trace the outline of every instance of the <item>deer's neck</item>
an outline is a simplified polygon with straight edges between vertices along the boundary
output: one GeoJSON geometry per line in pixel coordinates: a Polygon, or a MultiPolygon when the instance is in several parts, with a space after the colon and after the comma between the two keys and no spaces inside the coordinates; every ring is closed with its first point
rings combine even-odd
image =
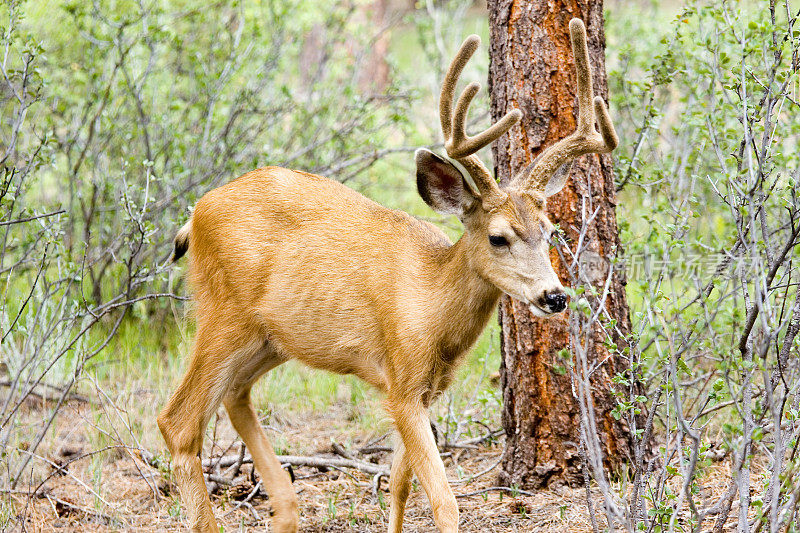
{"type": "Polygon", "coordinates": [[[471,265],[468,246],[463,238],[449,248],[439,251],[430,263],[433,268],[431,273],[432,301],[439,304],[433,309],[440,352],[445,359],[452,360],[464,354],[474,343],[485,327],[497,306],[501,291],[481,277],[471,265]]]}

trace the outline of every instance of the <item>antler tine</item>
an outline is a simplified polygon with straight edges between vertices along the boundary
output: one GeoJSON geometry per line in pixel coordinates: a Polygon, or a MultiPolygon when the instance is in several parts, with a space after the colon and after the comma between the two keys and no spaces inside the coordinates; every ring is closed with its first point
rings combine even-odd
{"type": "Polygon", "coordinates": [[[571,43],[575,64],[577,84],[578,116],[578,123],[576,131],[586,135],[594,132],[594,114],[592,104],[593,97],[592,78],[592,73],[589,63],[587,40],[584,24],[580,19],[574,18],[569,23],[571,43]]]}
{"type": "Polygon", "coordinates": [[[482,132],[472,137],[468,136],[465,131],[466,119],[470,103],[481,87],[479,83],[473,82],[467,86],[458,99],[453,118],[452,136],[450,142],[446,147],[449,155],[454,158],[462,158],[474,153],[495,141],[521,120],[521,111],[513,110],[505,115],[497,122],[482,132]]]}
{"type": "Polygon", "coordinates": [[[460,158],[475,152],[477,149],[470,151],[469,140],[465,130],[468,109],[474,97],[480,89],[480,84],[476,82],[471,82],[464,90],[458,98],[453,116],[451,138],[447,140],[445,147],[450,157],[456,158],[460,158]]]}
{"type": "Polygon", "coordinates": [[[441,127],[446,141],[451,138],[452,130],[452,104],[457,81],[466,64],[477,49],[480,43],[480,38],[476,35],[471,35],[465,39],[449,67],[442,85],[439,102],[441,127]]]}
{"type": "Polygon", "coordinates": [[[525,170],[514,181],[514,185],[521,185],[525,188],[543,190],[549,179],[563,164],[578,156],[589,153],[608,153],[617,147],[618,139],[605,103],[601,96],[593,97],[592,74],[589,62],[585,25],[580,19],[574,18],[569,23],[571,42],[576,68],[578,112],[578,122],[575,132],[548,148],[525,170]],[[599,132],[595,128],[596,120],[599,132]]]}
{"type": "Polygon", "coordinates": [[[465,66],[480,44],[480,38],[476,35],[471,35],[464,41],[448,69],[442,85],[439,108],[441,125],[445,140],[445,149],[450,157],[460,162],[470,174],[478,188],[485,204],[489,206],[505,198],[488,170],[475,153],[481,148],[490,144],[506,132],[521,119],[521,112],[517,110],[510,111],[500,120],[484,131],[472,137],[466,134],[466,119],[470,103],[481,87],[475,82],[469,84],[458,98],[454,113],[452,107],[456,83],[465,66]]]}
{"type": "Polygon", "coordinates": [[[594,105],[600,134],[602,137],[606,148],[606,152],[612,152],[618,145],[619,141],[607,107],[601,96],[597,96],[594,100],[594,105]]]}

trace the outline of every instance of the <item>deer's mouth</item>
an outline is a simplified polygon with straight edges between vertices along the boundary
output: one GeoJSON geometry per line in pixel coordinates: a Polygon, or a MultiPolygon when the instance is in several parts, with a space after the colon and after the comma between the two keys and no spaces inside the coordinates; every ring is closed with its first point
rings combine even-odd
{"type": "Polygon", "coordinates": [[[530,311],[535,317],[542,318],[547,318],[552,316],[557,313],[539,306],[533,303],[527,298],[511,293],[506,293],[514,299],[528,306],[530,311]]]}
{"type": "Polygon", "coordinates": [[[534,316],[541,318],[547,318],[552,316],[557,313],[543,308],[537,305],[532,303],[528,303],[529,309],[534,316]]]}

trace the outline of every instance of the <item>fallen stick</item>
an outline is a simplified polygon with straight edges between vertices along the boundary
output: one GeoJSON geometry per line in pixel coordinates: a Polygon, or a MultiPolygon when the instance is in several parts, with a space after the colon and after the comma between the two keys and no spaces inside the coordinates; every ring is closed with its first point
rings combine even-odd
{"type": "MultiPolygon", "coordinates": [[[[278,455],[277,458],[281,464],[289,464],[293,466],[306,466],[318,468],[332,468],[332,467],[357,469],[368,474],[375,475],[380,474],[388,477],[389,473],[389,469],[384,466],[357,460],[341,458],[296,456],[284,455],[278,455]]],[[[217,464],[223,468],[235,464],[239,459],[239,455],[221,456],[216,459],[207,459],[203,461],[203,467],[207,468],[217,464]]],[[[252,456],[248,454],[242,459],[242,463],[252,463],[252,456]]]]}
{"type": "MultiPolygon", "coordinates": [[[[38,400],[45,402],[57,402],[64,391],[56,386],[45,383],[41,383],[33,389],[27,391],[27,396],[36,398],[38,400]],[[52,395],[44,391],[40,392],[36,389],[47,389],[52,391],[52,395]]],[[[85,403],[92,403],[92,400],[85,396],[75,393],[69,393],[64,399],[65,402],[74,401],[85,403]]],[[[5,380],[0,382],[0,386],[3,387],[11,388],[13,384],[11,381],[5,380]]]]}
{"type": "Polygon", "coordinates": [[[308,466],[320,468],[331,467],[354,468],[369,474],[374,475],[379,474],[389,476],[389,469],[381,465],[351,459],[295,456],[284,456],[278,455],[278,460],[283,464],[288,463],[297,466],[308,466]]]}
{"type": "Polygon", "coordinates": [[[209,482],[215,483],[219,485],[236,486],[245,482],[247,477],[242,476],[235,478],[229,478],[222,476],[214,474],[205,474],[205,476],[209,482]]]}
{"type": "MultiPolygon", "coordinates": [[[[277,457],[281,464],[288,464],[294,466],[306,466],[320,468],[349,468],[356,469],[374,476],[390,476],[388,467],[346,457],[339,458],[278,455],[277,457]]],[[[252,463],[252,456],[248,454],[244,456],[239,454],[206,459],[202,462],[204,468],[216,467],[225,468],[237,464],[252,463]]],[[[445,444],[444,448],[471,448],[480,443],[493,438],[502,434],[503,430],[495,430],[483,436],[450,444],[445,444]]],[[[334,449],[340,456],[347,453],[341,446],[337,445],[338,450],[334,449]]],[[[376,446],[371,449],[363,448],[359,453],[378,451],[376,446]]],[[[379,451],[393,451],[388,447],[379,451]]]]}
{"type": "Polygon", "coordinates": [[[503,429],[499,429],[491,431],[485,435],[452,443],[446,441],[442,446],[443,449],[478,449],[477,445],[501,435],[506,431],[503,429]]]}
{"type": "Polygon", "coordinates": [[[353,459],[353,457],[341,444],[334,442],[331,447],[333,453],[347,459],[353,459]]]}
{"type": "MultiPolygon", "coordinates": [[[[263,482],[259,481],[245,498],[237,503],[237,505],[230,510],[225,516],[227,517],[238,509],[243,506],[248,506],[250,501],[262,487],[262,483],[263,482]]],[[[260,521],[260,517],[259,517],[257,512],[253,506],[249,504],[249,509],[253,512],[256,519],[260,521]]]]}
{"type": "Polygon", "coordinates": [[[500,464],[502,460],[502,453],[501,456],[495,463],[483,470],[475,474],[466,477],[462,479],[452,480],[453,479],[448,479],[449,484],[453,485],[460,484],[466,484],[470,483],[486,474],[490,472],[500,464]]]}
{"type": "Polygon", "coordinates": [[[484,494],[491,491],[500,491],[510,493],[514,497],[521,495],[528,496],[536,496],[536,494],[532,492],[503,486],[494,486],[472,492],[460,494],[455,494],[455,498],[464,498],[484,494]]]}
{"type": "Polygon", "coordinates": [[[53,507],[54,511],[58,517],[62,517],[65,511],[59,511],[57,505],[61,505],[62,509],[69,510],[68,512],[79,512],[102,520],[107,525],[115,524],[115,520],[110,516],[91,509],[86,508],[56,497],[50,494],[45,494],[41,497],[47,498],[53,507]]]}
{"type": "Polygon", "coordinates": [[[359,449],[358,453],[362,455],[369,455],[379,453],[389,453],[394,451],[392,447],[384,446],[374,446],[372,447],[366,447],[359,449]]]}

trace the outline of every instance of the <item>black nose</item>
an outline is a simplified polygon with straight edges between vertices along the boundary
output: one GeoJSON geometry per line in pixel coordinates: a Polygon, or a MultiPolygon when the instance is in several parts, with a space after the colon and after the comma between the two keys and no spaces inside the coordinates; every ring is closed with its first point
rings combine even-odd
{"type": "Polygon", "coordinates": [[[543,297],[545,305],[554,313],[562,312],[566,308],[567,298],[566,294],[562,291],[558,290],[559,291],[545,292],[543,297]]]}

